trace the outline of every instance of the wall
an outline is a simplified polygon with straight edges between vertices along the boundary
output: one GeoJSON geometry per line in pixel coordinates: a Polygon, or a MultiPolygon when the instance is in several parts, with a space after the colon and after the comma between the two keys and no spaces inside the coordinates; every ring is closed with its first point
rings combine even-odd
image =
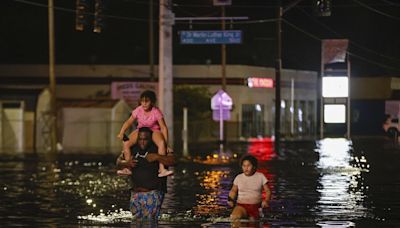
{"type": "Polygon", "coordinates": [[[86,153],[108,153],[113,151],[110,145],[111,133],[111,108],[81,108],[75,107],[73,108],[62,108],[63,135],[61,142],[65,151],[73,153],[79,152],[86,153]]]}
{"type": "Polygon", "coordinates": [[[362,78],[351,78],[350,91],[350,95],[351,99],[357,99],[355,100],[366,99],[364,100],[373,99],[390,99],[392,92],[392,78],[370,77],[364,77],[362,78]]]}
{"type": "Polygon", "coordinates": [[[25,148],[25,131],[24,106],[24,102],[16,101],[12,102],[8,101],[9,102],[0,102],[2,112],[0,116],[1,117],[0,121],[1,121],[0,127],[1,127],[0,135],[1,139],[0,151],[8,153],[13,153],[17,152],[20,153],[24,152],[25,148]]]}
{"type": "MultiPolygon", "coordinates": [[[[144,81],[149,79],[148,65],[56,65],[56,75],[58,82],[56,93],[58,98],[74,98],[78,99],[87,98],[108,98],[110,95],[110,84],[113,80],[118,81],[133,81],[135,80],[144,81]]],[[[235,104],[231,114],[232,119],[225,124],[229,127],[228,136],[234,139],[238,139],[241,135],[242,109],[242,104],[263,104],[264,110],[265,134],[270,135],[273,133],[274,111],[274,105],[275,89],[248,88],[244,81],[248,77],[258,77],[275,78],[275,72],[274,68],[270,68],[254,66],[236,65],[227,65],[226,69],[227,75],[227,79],[235,79],[236,81],[228,83],[226,91],[230,94],[235,104]],[[237,83],[242,81],[243,84],[237,83]]],[[[173,72],[175,81],[184,81],[191,85],[206,86],[212,95],[220,88],[221,70],[221,65],[174,65],[173,72]],[[205,79],[208,83],[198,83],[196,79],[205,79]]],[[[291,95],[290,82],[292,78],[295,83],[294,97],[298,100],[309,101],[316,101],[317,73],[309,71],[301,71],[284,69],[282,72],[282,82],[281,97],[289,103],[291,95]]],[[[22,77],[29,81],[32,77],[32,82],[36,82],[37,78],[48,79],[48,65],[0,65],[0,77],[11,76],[22,77]]],[[[215,131],[219,132],[217,123],[210,121],[207,125],[210,132],[205,138],[211,137],[215,137],[215,131]]],[[[43,129],[39,122],[37,129],[43,129]]],[[[39,132],[38,137],[44,134],[39,132]]],[[[317,115],[314,109],[313,115],[317,115]]],[[[38,143],[39,147],[43,142],[38,143]]]]}

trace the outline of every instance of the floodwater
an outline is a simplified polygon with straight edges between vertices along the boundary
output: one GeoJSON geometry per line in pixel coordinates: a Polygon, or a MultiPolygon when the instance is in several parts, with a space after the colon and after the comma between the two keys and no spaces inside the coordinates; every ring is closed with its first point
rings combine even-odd
{"type": "MultiPolygon", "coordinates": [[[[284,142],[279,155],[273,151],[269,142],[254,140],[247,145],[235,146],[231,145],[216,157],[213,145],[192,150],[195,160],[182,161],[174,168],[175,174],[168,179],[168,192],[164,202],[158,227],[231,227],[231,225],[258,227],[274,227],[278,226],[301,227],[377,227],[400,227],[400,148],[389,141],[376,138],[349,140],[338,138],[328,138],[320,141],[284,142]],[[227,208],[226,199],[233,179],[240,171],[237,160],[223,160],[228,157],[240,156],[246,152],[254,153],[260,160],[259,171],[264,173],[269,180],[272,197],[269,208],[264,211],[264,217],[254,223],[243,221],[239,224],[231,224],[229,220],[230,209],[227,208]]],[[[131,220],[128,208],[129,194],[128,190],[129,184],[127,177],[115,176],[114,155],[69,155],[63,154],[55,156],[35,155],[20,156],[3,154],[0,158],[0,223],[2,227],[17,226],[40,227],[50,226],[73,227],[136,227],[141,224],[131,220]]]]}

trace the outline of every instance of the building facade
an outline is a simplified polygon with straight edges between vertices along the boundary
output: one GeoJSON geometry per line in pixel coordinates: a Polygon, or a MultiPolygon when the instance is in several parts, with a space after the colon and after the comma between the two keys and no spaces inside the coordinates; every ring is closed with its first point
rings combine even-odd
{"type": "MultiPolygon", "coordinates": [[[[226,140],[244,140],[255,137],[269,137],[274,135],[275,88],[254,88],[247,85],[248,77],[275,79],[275,72],[273,68],[239,65],[226,65],[226,91],[233,100],[233,107],[230,120],[225,121],[226,135],[226,140]]],[[[56,65],[56,94],[57,100],[74,99],[81,100],[111,99],[113,92],[112,84],[125,82],[156,83],[150,81],[149,67],[145,65],[56,65]]],[[[284,137],[315,136],[317,128],[318,79],[317,72],[284,69],[281,74],[281,133],[284,137]]],[[[48,65],[0,65],[0,87],[2,91],[0,98],[4,102],[10,100],[25,102],[25,113],[32,115],[36,109],[38,92],[27,92],[31,91],[39,91],[48,87],[48,65]]],[[[221,87],[221,65],[174,65],[173,74],[174,85],[189,85],[195,87],[206,87],[211,95],[215,94],[221,87]]],[[[201,136],[191,140],[205,141],[218,139],[218,122],[211,119],[205,123],[199,123],[205,128],[201,136]]],[[[40,135],[25,133],[25,141],[32,137],[40,137],[40,135]]],[[[175,129],[175,141],[180,140],[180,129],[175,129]]],[[[173,126],[180,127],[181,120],[175,119],[173,126]]],[[[189,126],[189,132],[199,130],[189,126]]],[[[200,124],[193,120],[188,120],[192,124],[200,124]]]]}

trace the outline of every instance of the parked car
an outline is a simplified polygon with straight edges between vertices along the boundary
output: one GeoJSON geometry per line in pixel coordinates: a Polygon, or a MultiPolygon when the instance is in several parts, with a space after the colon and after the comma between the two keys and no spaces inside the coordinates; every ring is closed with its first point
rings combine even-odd
{"type": "Polygon", "coordinates": [[[382,126],[384,130],[389,137],[397,140],[399,135],[400,129],[399,119],[397,118],[392,118],[389,114],[388,116],[387,114],[386,119],[382,126]]]}

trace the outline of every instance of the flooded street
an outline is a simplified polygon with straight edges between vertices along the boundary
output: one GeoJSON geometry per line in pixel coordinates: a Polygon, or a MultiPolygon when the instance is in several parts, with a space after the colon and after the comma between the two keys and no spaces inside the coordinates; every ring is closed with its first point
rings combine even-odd
{"type": "MultiPolygon", "coordinates": [[[[261,227],[288,226],[308,227],[313,226],[328,227],[334,225],[341,227],[366,227],[400,226],[400,167],[400,149],[389,142],[382,139],[369,138],[350,141],[338,138],[332,139],[328,138],[320,141],[286,142],[282,144],[282,149],[278,155],[262,143],[254,142],[241,147],[229,147],[227,156],[240,155],[248,151],[260,158],[259,171],[265,174],[269,181],[272,197],[269,208],[264,212],[265,216],[256,225],[261,227]]],[[[1,178],[0,183],[0,221],[3,226],[32,226],[36,227],[51,226],[103,226],[128,227],[132,223],[128,209],[129,201],[129,178],[116,176],[114,162],[116,156],[68,155],[63,154],[55,156],[33,155],[20,156],[10,155],[2,155],[0,159],[1,178]]],[[[229,215],[231,210],[227,207],[226,199],[234,177],[240,172],[238,161],[215,163],[186,161],[182,160],[174,169],[175,175],[168,178],[168,193],[163,204],[162,213],[158,227],[230,227],[229,215]]],[[[204,156],[212,154],[213,148],[203,147],[192,153],[204,156]]]]}

